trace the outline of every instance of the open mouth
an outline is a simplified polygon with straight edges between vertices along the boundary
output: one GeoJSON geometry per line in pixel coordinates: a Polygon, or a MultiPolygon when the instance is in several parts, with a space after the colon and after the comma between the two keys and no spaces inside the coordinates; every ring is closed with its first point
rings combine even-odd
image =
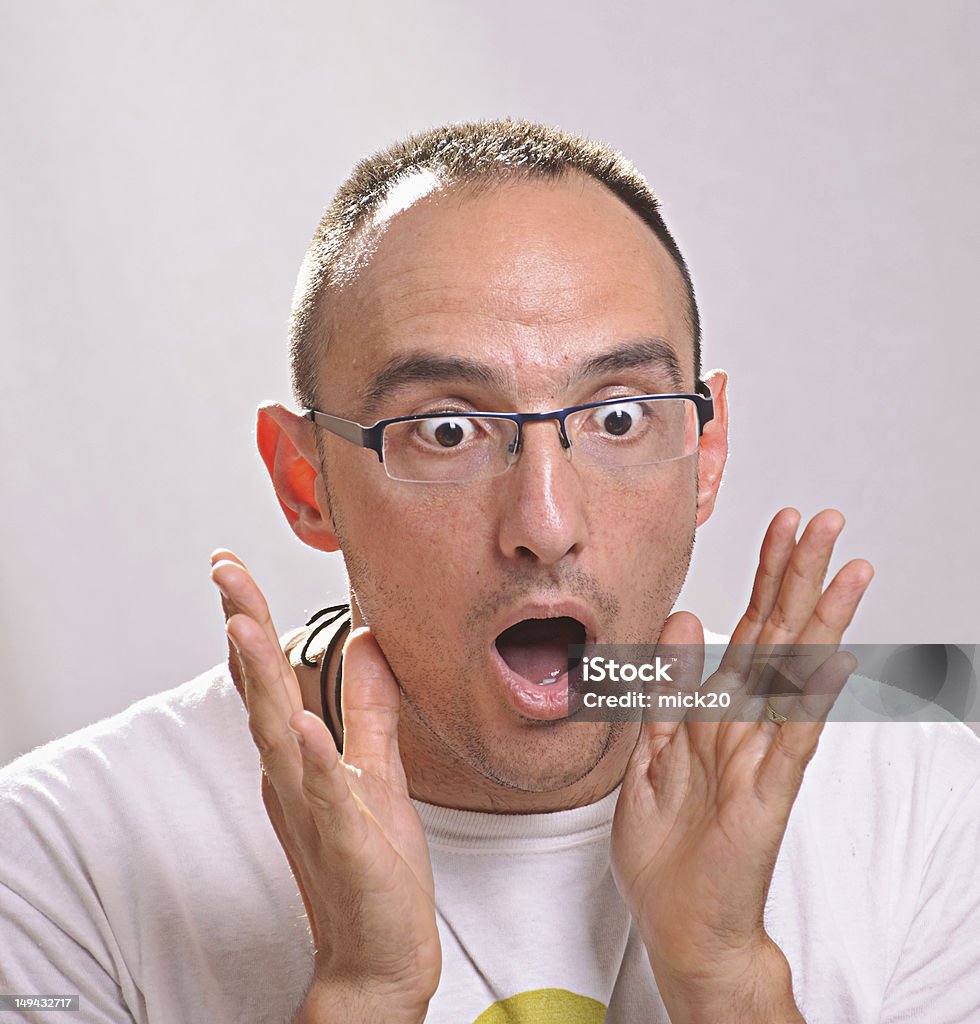
{"type": "Polygon", "coordinates": [[[583,645],[586,641],[586,628],[582,623],[572,617],[543,618],[531,618],[523,620],[503,631],[496,639],[495,644],[502,659],[514,673],[537,685],[548,685],[553,683],[568,669],[568,649],[570,645],[583,645]]]}

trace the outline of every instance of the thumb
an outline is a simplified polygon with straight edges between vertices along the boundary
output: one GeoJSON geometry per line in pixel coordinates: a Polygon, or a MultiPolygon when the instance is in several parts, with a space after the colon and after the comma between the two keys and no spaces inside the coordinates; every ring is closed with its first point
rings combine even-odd
{"type": "Polygon", "coordinates": [[[657,646],[657,657],[672,661],[671,682],[673,690],[695,691],[701,685],[704,662],[704,632],[701,622],[693,613],[681,611],[670,615],[664,624],[657,646]]]}
{"type": "Polygon", "coordinates": [[[398,684],[381,649],[369,628],[361,627],[351,633],[344,647],[341,704],[344,730],[343,737],[343,759],[345,763],[376,776],[407,791],[407,786],[399,752],[397,731],[401,700],[398,684]]]}
{"type": "Polygon", "coordinates": [[[658,641],[658,648],[676,644],[696,646],[704,643],[704,633],[702,625],[697,616],[690,612],[678,611],[669,616],[665,622],[658,641]]]}
{"type": "Polygon", "coordinates": [[[668,691],[673,694],[679,691],[692,692],[700,686],[704,659],[704,634],[700,620],[691,612],[675,612],[666,620],[657,643],[656,654],[659,663],[670,662],[669,680],[668,684],[658,683],[651,695],[654,699],[651,708],[646,712],[643,732],[649,754],[655,753],[664,743],[672,738],[685,714],[673,701],[659,705],[658,691],[668,691]]]}

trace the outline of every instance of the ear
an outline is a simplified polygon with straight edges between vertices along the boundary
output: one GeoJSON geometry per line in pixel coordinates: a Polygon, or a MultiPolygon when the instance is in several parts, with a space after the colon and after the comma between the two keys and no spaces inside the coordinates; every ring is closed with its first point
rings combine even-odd
{"type": "Polygon", "coordinates": [[[728,455],[728,428],[727,373],[717,369],[704,378],[712,394],[714,417],[705,427],[700,440],[698,460],[698,483],[696,524],[699,528],[712,514],[728,455]]]}
{"type": "Polygon", "coordinates": [[[259,452],[268,471],[282,510],[297,537],[309,546],[322,551],[337,551],[340,544],[335,533],[311,422],[276,403],[265,403],[258,408],[256,433],[259,452]]]}

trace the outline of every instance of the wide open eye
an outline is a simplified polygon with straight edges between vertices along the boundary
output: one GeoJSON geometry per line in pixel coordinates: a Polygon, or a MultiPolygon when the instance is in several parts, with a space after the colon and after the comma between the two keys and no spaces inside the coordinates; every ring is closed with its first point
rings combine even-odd
{"type": "Polygon", "coordinates": [[[448,417],[422,420],[418,422],[417,428],[422,439],[431,445],[445,449],[452,449],[472,440],[476,437],[479,428],[472,419],[465,417],[448,417]]]}
{"type": "Polygon", "coordinates": [[[626,402],[618,404],[600,407],[593,411],[589,428],[611,437],[626,437],[637,432],[641,425],[644,414],[644,407],[642,403],[634,402],[626,402]]]}

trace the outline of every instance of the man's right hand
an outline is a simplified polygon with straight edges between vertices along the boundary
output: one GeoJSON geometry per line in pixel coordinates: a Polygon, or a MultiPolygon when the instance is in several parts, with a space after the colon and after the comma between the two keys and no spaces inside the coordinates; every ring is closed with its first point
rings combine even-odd
{"type": "Polygon", "coordinates": [[[303,898],[315,946],[315,976],[300,1020],[326,1020],[383,1021],[387,1024],[423,1021],[441,975],[441,949],[436,922],[432,868],[422,824],[410,799],[398,746],[399,689],[384,656],[367,627],[354,631],[345,646],[342,703],[344,734],[342,757],[322,719],[304,709],[298,680],[282,650],[264,596],[238,557],[223,548],[212,555],[212,578],[221,591],[234,679],[246,706],[250,731],[261,756],[263,801],[303,898]]]}

